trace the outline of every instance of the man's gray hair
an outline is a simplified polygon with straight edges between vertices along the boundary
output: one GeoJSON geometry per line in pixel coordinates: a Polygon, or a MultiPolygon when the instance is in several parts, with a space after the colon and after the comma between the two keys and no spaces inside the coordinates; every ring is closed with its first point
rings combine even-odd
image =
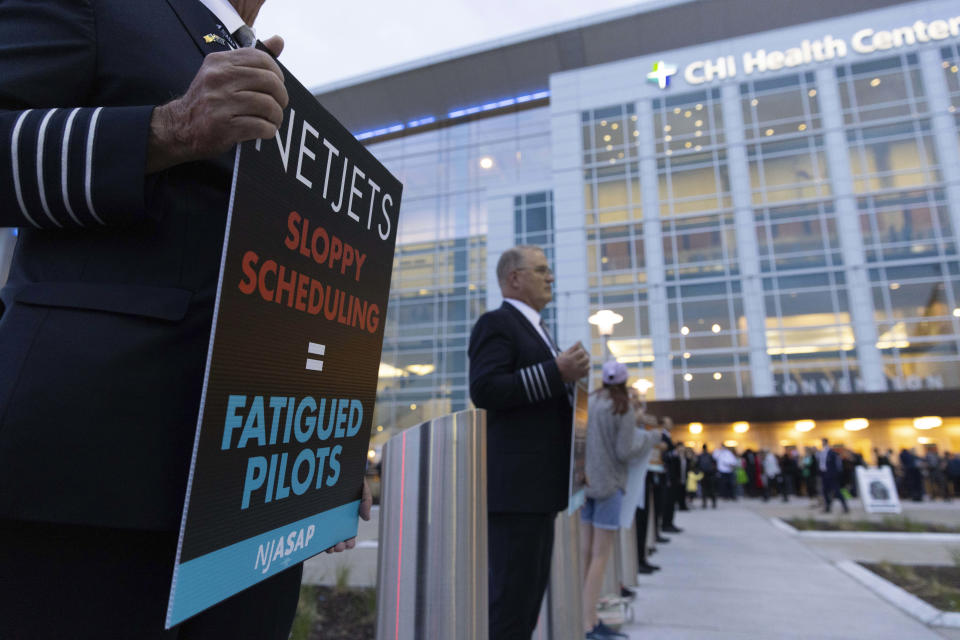
{"type": "Polygon", "coordinates": [[[540,247],[532,245],[518,245],[505,251],[500,257],[497,264],[497,274],[498,282],[501,288],[504,286],[510,273],[524,266],[524,252],[529,250],[543,252],[540,247]]]}

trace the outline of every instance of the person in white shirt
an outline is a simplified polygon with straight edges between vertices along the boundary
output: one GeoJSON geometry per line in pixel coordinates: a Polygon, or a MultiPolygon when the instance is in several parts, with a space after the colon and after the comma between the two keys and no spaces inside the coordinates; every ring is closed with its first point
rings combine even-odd
{"type": "Polygon", "coordinates": [[[739,460],[735,453],[728,447],[724,446],[716,449],[713,454],[716,461],[723,497],[732,500],[736,500],[735,483],[735,469],[740,466],[739,460]]]}

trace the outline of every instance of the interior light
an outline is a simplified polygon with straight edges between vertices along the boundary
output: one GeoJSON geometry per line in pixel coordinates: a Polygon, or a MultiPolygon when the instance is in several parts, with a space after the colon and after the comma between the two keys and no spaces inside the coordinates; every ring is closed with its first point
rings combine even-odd
{"type": "Polygon", "coordinates": [[[702,131],[698,129],[698,130],[695,131],[695,137],[701,137],[702,135],[702,131]]]}
{"type": "Polygon", "coordinates": [[[799,432],[807,432],[812,431],[815,427],[815,421],[806,419],[804,420],[799,420],[795,422],[795,430],[799,432]]]}
{"type": "Polygon", "coordinates": [[[956,317],[960,318],[960,308],[954,308],[952,312],[952,314],[955,318],[956,317]]]}
{"type": "Polygon", "coordinates": [[[872,87],[876,87],[880,85],[882,81],[878,78],[873,78],[870,82],[870,86],[872,87]]]}
{"type": "Polygon", "coordinates": [[[639,131],[634,129],[633,134],[634,137],[638,137],[639,135],[639,131]]]}
{"type": "Polygon", "coordinates": [[[613,149],[613,145],[611,144],[607,144],[606,146],[606,150],[609,151],[610,151],[613,149]]]}
{"type": "Polygon", "coordinates": [[[711,330],[715,334],[720,332],[721,330],[721,326],[716,323],[712,325],[711,330]]]}
{"type": "Polygon", "coordinates": [[[690,148],[692,147],[692,142],[688,141],[687,141],[684,146],[689,149],[690,148]]]}
{"type": "Polygon", "coordinates": [[[697,104],[695,108],[696,108],[697,111],[701,111],[703,108],[703,104],[697,104]]]}
{"type": "Polygon", "coordinates": [[[812,89],[808,91],[808,96],[811,97],[811,98],[816,96],[817,95],[817,91],[814,89],[812,89]]]}
{"type": "Polygon", "coordinates": [[[670,135],[666,135],[664,139],[665,139],[666,142],[668,142],[672,141],[672,136],[670,135]]]}
{"type": "Polygon", "coordinates": [[[619,128],[619,124],[617,123],[612,123],[611,125],[611,129],[613,130],[617,130],[619,128]]]}
{"type": "Polygon", "coordinates": [[[601,120],[601,126],[606,127],[607,125],[607,121],[605,120],[601,120]]]}
{"type": "Polygon", "coordinates": [[[674,114],[679,114],[681,113],[681,109],[678,107],[676,107],[673,111],[674,114]]]}
{"type": "Polygon", "coordinates": [[[489,156],[483,156],[479,161],[479,165],[482,169],[487,170],[491,169],[493,167],[494,163],[493,159],[489,156]]]}
{"type": "Polygon", "coordinates": [[[757,106],[759,102],[758,99],[754,99],[751,101],[751,105],[753,106],[757,106]]]}
{"type": "Polygon", "coordinates": [[[866,429],[869,425],[869,421],[864,418],[855,418],[843,421],[843,428],[848,431],[858,431],[866,429]]]}
{"type": "Polygon", "coordinates": [[[745,433],[749,431],[749,423],[745,421],[738,421],[733,424],[733,430],[737,433],[745,433]]]}
{"type": "Polygon", "coordinates": [[[928,437],[918,437],[917,439],[917,443],[920,444],[925,445],[934,443],[932,439],[928,437]]]}
{"type": "Polygon", "coordinates": [[[692,112],[688,110],[684,114],[685,118],[689,118],[692,116],[692,112]]]}
{"type": "Polygon", "coordinates": [[[672,129],[673,128],[669,125],[665,125],[667,126],[664,126],[664,132],[670,132],[672,129]]]}
{"type": "Polygon", "coordinates": [[[631,118],[632,121],[636,122],[638,118],[638,116],[636,115],[632,115],[631,118]]]}
{"type": "Polygon", "coordinates": [[[702,150],[702,146],[700,145],[696,145],[694,148],[695,151],[700,151],[702,150]]]}
{"type": "Polygon", "coordinates": [[[713,379],[718,381],[722,379],[722,374],[719,372],[715,372],[713,375],[713,379]]]}
{"type": "Polygon", "coordinates": [[[958,73],[958,65],[952,65],[950,69],[954,74],[958,73]]]}
{"type": "Polygon", "coordinates": [[[765,131],[765,135],[767,136],[771,136],[774,134],[774,130],[775,129],[769,128],[765,131]]]}
{"type": "Polygon", "coordinates": [[[666,151],[666,155],[668,156],[672,155],[673,151],[671,149],[667,149],[666,151]]]}
{"type": "Polygon", "coordinates": [[[407,370],[416,375],[421,376],[427,375],[435,371],[435,365],[431,364],[413,364],[406,367],[407,370]]]}
{"type": "Polygon", "coordinates": [[[694,124],[695,124],[696,127],[702,127],[703,125],[703,121],[701,120],[696,120],[694,124]]]}
{"type": "Polygon", "coordinates": [[[414,403],[413,403],[409,405],[410,409],[411,410],[415,410],[417,409],[417,405],[414,403]]]}
{"type": "Polygon", "coordinates": [[[938,416],[926,416],[922,417],[918,417],[913,420],[913,425],[916,429],[925,430],[942,426],[943,422],[942,418],[938,416]]]}
{"type": "Polygon", "coordinates": [[[633,383],[632,387],[636,388],[641,394],[646,394],[654,385],[649,379],[641,378],[633,383]]]}
{"type": "Polygon", "coordinates": [[[807,125],[803,123],[802,123],[798,126],[798,130],[800,131],[804,131],[807,129],[807,125]]]}
{"type": "Polygon", "coordinates": [[[738,444],[738,440],[734,440],[730,439],[732,440],[727,440],[723,441],[723,445],[726,447],[735,448],[738,444]]]}
{"type": "Polygon", "coordinates": [[[373,449],[369,449],[371,450],[368,450],[368,458],[372,460],[373,459],[376,457],[376,453],[373,449]]]}
{"type": "Polygon", "coordinates": [[[691,357],[691,353],[689,352],[684,352],[683,357],[684,359],[688,359],[691,357]]]}
{"type": "Polygon", "coordinates": [[[699,434],[703,432],[703,424],[699,422],[691,422],[689,425],[689,432],[693,434],[699,434]]]}
{"type": "Polygon", "coordinates": [[[890,283],[889,288],[894,291],[898,290],[899,289],[901,285],[896,282],[892,282],[894,283],[890,283]]]}
{"type": "Polygon", "coordinates": [[[685,336],[689,334],[690,330],[687,326],[682,326],[680,330],[680,333],[685,336]]]}
{"type": "Polygon", "coordinates": [[[607,134],[603,136],[603,141],[606,142],[610,142],[611,140],[611,135],[609,134],[607,134]]]}
{"type": "Polygon", "coordinates": [[[692,381],[693,377],[694,376],[690,373],[685,373],[683,377],[684,380],[688,382],[692,381]]]}
{"type": "Polygon", "coordinates": [[[377,431],[380,432],[382,432],[384,428],[383,425],[378,425],[377,427],[377,431]]]}
{"type": "Polygon", "coordinates": [[[418,295],[428,295],[429,293],[430,292],[426,289],[420,289],[418,293],[420,294],[418,295]]]}

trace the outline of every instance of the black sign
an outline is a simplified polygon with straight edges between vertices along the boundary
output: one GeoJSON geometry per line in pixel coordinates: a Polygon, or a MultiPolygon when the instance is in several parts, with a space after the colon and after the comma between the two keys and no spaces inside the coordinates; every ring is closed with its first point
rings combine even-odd
{"type": "Polygon", "coordinates": [[[238,150],[207,369],[167,621],[168,627],[355,534],[376,391],[396,237],[402,185],[287,72],[286,86],[291,100],[276,138],[244,143],[238,150]]]}

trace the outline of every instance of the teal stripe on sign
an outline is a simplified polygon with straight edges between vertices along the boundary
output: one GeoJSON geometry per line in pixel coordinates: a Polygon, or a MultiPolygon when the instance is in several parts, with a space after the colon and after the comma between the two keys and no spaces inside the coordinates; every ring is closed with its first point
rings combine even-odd
{"type": "Polygon", "coordinates": [[[176,567],[167,614],[166,627],[171,627],[245,589],[356,535],[359,501],[355,501],[253,537],[191,560],[176,567]],[[301,531],[306,543],[306,534],[312,524],[314,528],[313,538],[303,548],[295,549],[301,531]],[[288,545],[291,532],[293,545],[288,545]]]}

